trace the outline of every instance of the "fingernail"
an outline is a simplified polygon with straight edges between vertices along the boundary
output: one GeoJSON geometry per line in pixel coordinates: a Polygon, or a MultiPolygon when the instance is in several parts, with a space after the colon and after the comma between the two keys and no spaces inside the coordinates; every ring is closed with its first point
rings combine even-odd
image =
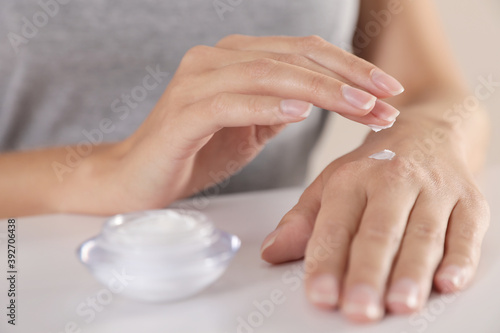
{"type": "Polygon", "coordinates": [[[394,122],[399,115],[400,113],[397,109],[385,102],[378,100],[377,99],[375,107],[372,109],[371,113],[376,117],[382,120],[390,122],[394,122]]]}
{"type": "Polygon", "coordinates": [[[349,317],[356,320],[375,320],[382,317],[383,313],[380,302],[380,298],[376,291],[371,287],[367,285],[357,285],[348,292],[344,300],[342,308],[343,313],[349,317]]]}
{"type": "Polygon", "coordinates": [[[342,93],[346,101],[353,106],[359,109],[370,111],[374,107],[377,99],[376,97],[362,90],[352,87],[348,85],[343,85],[342,89],[342,93]]]}
{"type": "Polygon", "coordinates": [[[280,103],[280,107],[282,112],[287,115],[295,117],[301,117],[305,118],[309,116],[312,110],[313,105],[310,103],[298,100],[289,99],[287,100],[282,100],[280,103]]]}
{"type": "Polygon", "coordinates": [[[439,274],[437,279],[440,280],[443,286],[443,292],[452,292],[461,289],[465,286],[467,276],[466,275],[466,271],[462,268],[456,265],[450,265],[443,269],[441,273],[439,274]]]}
{"type": "Polygon", "coordinates": [[[321,305],[325,306],[332,307],[336,305],[338,301],[338,286],[337,279],[331,274],[323,274],[313,278],[312,282],[310,284],[310,290],[308,294],[311,302],[317,305],[321,305]]]}
{"type": "Polygon", "coordinates": [[[393,77],[382,71],[377,69],[373,69],[371,76],[372,80],[377,87],[382,90],[394,96],[401,94],[405,90],[401,83],[393,77]]]}
{"type": "Polygon", "coordinates": [[[411,279],[407,278],[403,278],[396,282],[390,289],[388,293],[387,300],[389,304],[392,311],[398,313],[404,313],[410,310],[414,310],[418,307],[419,293],[419,286],[411,279]]]}
{"type": "Polygon", "coordinates": [[[261,254],[268,248],[273,245],[277,237],[279,232],[279,228],[275,230],[268,235],[263,242],[263,244],[261,248],[261,254]]]}
{"type": "Polygon", "coordinates": [[[394,125],[395,121],[393,121],[393,122],[386,126],[382,126],[370,124],[366,125],[373,130],[371,131],[378,132],[382,130],[390,128],[394,125]]]}

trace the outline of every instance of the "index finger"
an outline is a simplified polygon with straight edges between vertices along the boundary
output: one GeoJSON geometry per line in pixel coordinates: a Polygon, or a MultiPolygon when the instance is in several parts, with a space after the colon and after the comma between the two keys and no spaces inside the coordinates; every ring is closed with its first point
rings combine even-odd
{"type": "Polygon", "coordinates": [[[342,49],[317,36],[299,37],[280,36],[264,37],[258,37],[239,35],[230,35],[219,42],[216,46],[223,48],[281,53],[290,54],[299,54],[333,71],[367,91],[380,98],[385,98],[401,94],[405,89],[399,81],[373,64],[342,49]]]}

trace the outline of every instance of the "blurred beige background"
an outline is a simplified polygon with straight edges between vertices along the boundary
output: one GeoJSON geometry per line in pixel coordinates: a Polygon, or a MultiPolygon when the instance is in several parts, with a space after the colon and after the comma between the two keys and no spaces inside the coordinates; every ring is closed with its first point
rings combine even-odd
{"type": "MultiPolygon", "coordinates": [[[[477,85],[478,76],[488,77],[491,73],[495,82],[500,82],[500,0],[484,0],[468,1],[446,0],[435,0],[438,7],[452,48],[471,89],[477,85]]],[[[309,180],[313,179],[330,161],[350,151],[360,144],[368,130],[365,126],[357,124],[340,117],[336,117],[333,121],[328,122],[320,142],[311,159],[310,166],[309,180]]],[[[498,127],[500,123],[500,88],[492,97],[485,101],[484,106],[490,111],[492,126],[492,138],[488,160],[489,164],[500,164],[500,131],[498,127]]]]}

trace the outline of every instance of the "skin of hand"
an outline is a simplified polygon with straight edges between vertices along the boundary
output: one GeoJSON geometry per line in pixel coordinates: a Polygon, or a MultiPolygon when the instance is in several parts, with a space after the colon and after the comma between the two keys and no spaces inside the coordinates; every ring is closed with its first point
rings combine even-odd
{"type": "Polygon", "coordinates": [[[122,142],[100,145],[62,182],[58,182],[50,167],[51,161],[64,160],[65,149],[59,148],[29,152],[4,154],[0,156],[0,173],[12,175],[2,183],[0,216],[65,212],[95,214],[112,214],[130,211],[165,207],[174,200],[188,196],[208,187],[238,171],[257,155],[267,141],[281,130],[286,124],[301,121],[309,115],[313,105],[338,113],[360,123],[387,126],[400,114],[395,108],[379,100],[400,94],[404,90],[399,82],[370,63],[315,36],[305,37],[255,37],[232,35],[223,39],[214,47],[196,46],[186,53],[166,90],[148,117],[136,132],[122,142]],[[36,186],[28,193],[22,191],[23,201],[16,201],[27,175],[36,186]]]}
{"type": "Polygon", "coordinates": [[[273,264],[299,259],[305,255],[306,291],[311,302],[321,307],[332,308],[339,306],[346,316],[355,321],[368,321],[381,319],[386,305],[389,311],[402,314],[418,310],[425,304],[433,283],[439,291],[447,293],[463,289],[471,280],[479,260],[481,243],[489,222],[489,207],[477,187],[463,154],[452,142],[456,137],[452,130],[446,133],[450,141],[438,145],[433,155],[421,155],[414,145],[414,138],[426,135],[408,124],[403,131],[391,129],[382,134],[372,134],[362,146],[330,164],[305,191],[296,206],[284,216],[277,229],[265,239],[262,252],[263,258],[273,264]],[[380,161],[367,157],[384,149],[399,152],[394,159],[380,161]]]}
{"type": "MultiPolygon", "coordinates": [[[[490,218],[488,205],[475,183],[473,173],[479,169],[487,145],[488,119],[483,110],[477,107],[467,117],[450,122],[445,113],[455,103],[462,103],[467,95],[455,68],[449,65],[451,57],[445,45],[434,9],[429,0],[411,3],[362,53],[364,57],[380,65],[390,73],[399,73],[408,92],[390,101],[402,111],[394,127],[381,132],[369,134],[364,143],[354,151],[332,162],[304,192],[299,201],[283,218],[276,229],[264,240],[261,251],[263,259],[274,264],[304,258],[306,295],[313,304],[326,309],[338,308],[349,319],[358,322],[380,321],[386,311],[398,314],[411,313],[423,307],[433,286],[441,293],[457,292],[470,284],[479,261],[481,246],[490,218]],[[397,152],[393,160],[375,160],[367,157],[385,149],[397,152]],[[425,17],[426,25],[418,24],[425,17]],[[419,36],[416,41],[407,36],[419,36]],[[424,142],[428,149],[421,148],[424,142]]],[[[359,27],[370,21],[366,13],[388,8],[385,0],[363,0],[359,27]]]]}

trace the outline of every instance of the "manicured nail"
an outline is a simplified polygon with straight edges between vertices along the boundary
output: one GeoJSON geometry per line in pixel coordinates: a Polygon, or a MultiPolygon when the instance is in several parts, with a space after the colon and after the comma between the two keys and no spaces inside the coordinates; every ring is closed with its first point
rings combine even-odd
{"type": "Polygon", "coordinates": [[[310,114],[312,110],[313,106],[311,103],[306,102],[298,100],[289,99],[287,100],[282,100],[280,104],[281,111],[285,114],[290,116],[307,118],[310,114]]]}
{"type": "Polygon", "coordinates": [[[382,130],[390,128],[394,125],[395,121],[393,121],[393,122],[386,126],[382,126],[369,124],[367,125],[372,131],[377,132],[378,132],[382,130]]]}
{"type": "Polygon", "coordinates": [[[377,87],[382,90],[394,96],[401,94],[405,90],[401,83],[393,77],[382,71],[377,69],[373,69],[371,76],[372,80],[377,87]]]}
{"type": "Polygon", "coordinates": [[[393,285],[391,287],[388,293],[387,301],[392,311],[398,313],[406,313],[416,309],[418,305],[419,297],[419,286],[411,279],[407,278],[403,278],[398,281],[393,285]]]}
{"type": "Polygon", "coordinates": [[[337,304],[339,291],[338,290],[338,283],[336,278],[331,274],[323,274],[313,278],[312,282],[310,284],[309,298],[312,303],[322,306],[333,307],[337,304]]]}
{"type": "Polygon", "coordinates": [[[442,283],[444,292],[451,292],[456,291],[462,289],[465,285],[467,276],[466,275],[466,271],[462,268],[456,265],[450,265],[443,269],[439,275],[437,279],[442,283]]]}
{"type": "Polygon", "coordinates": [[[346,101],[350,104],[356,108],[369,111],[375,106],[375,102],[378,101],[376,97],[362,90],[352,87],[348,85],[343,85],[342,89],[342,93],[346,101]]]}
{"type": "Polygon", "coordinates": [[[279,232],[279,228],[277,228],[277,229],[270,233],[265,239],[261,248],[261,254],[268,248],[273,245],[277,237],[279,232]]]}
{"type": "Polygon", "coordinates": [[[385,102],[378,100],[377,99],[375,107],[372,109],[371,113],[376,117],[380,119],[386,121],[391,122],[393,123],[399,115],[400,113],[397,109],[385,102]]]}
{"type": "Polygon", "coordinates": [[[361,321],[381,319],[383,312],[380,302],[380,298],[376,291],[371,287],[367,285],[358,285],[349,290],[343,302],[342,310],[345,315],[355,320],[361,321]]]}

